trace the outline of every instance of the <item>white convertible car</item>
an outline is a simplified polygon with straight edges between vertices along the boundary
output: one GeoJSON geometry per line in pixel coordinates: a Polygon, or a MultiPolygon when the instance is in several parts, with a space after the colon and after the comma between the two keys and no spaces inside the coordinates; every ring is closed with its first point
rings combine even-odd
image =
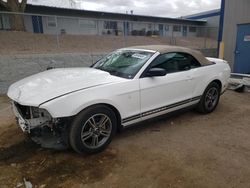
{"type": "Polygon", "coordinates": [[[119,49],[109,54],[88,68],[61,68],[45,71],[21,80],[11,85],[8,91],[8,95],[13,101],[13,109],[18,121],[19,125],[24,132],[28,132],[35,141],[46,147],[62,146],[71,147],[77,152],[93,153],[101,151],[110,143],[112,138],[118,129],[125,127],[138,122],[190,106],[195,106],[197,110],[203,113],[210,113],[215,109],[219,101],[220,95],[226,90],[230,73],[230,68],[226,61],[220,59],[210,58],[205,58],[200,52],[186,48],[160,45],[152,45],[150,46],[139,46],[119,49]]]}

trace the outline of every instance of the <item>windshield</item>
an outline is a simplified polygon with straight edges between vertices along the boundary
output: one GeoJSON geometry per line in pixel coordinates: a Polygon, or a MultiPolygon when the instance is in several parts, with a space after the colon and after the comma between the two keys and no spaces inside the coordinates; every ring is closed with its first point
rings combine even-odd
{"type": "Polygon", "coordinates": [[[134,77],[138,72],[141,68],[154,53],[145,51],[133,50],[118,50],[111,53],[97,62],[93,67],[94,68],[102,70],[108,72],[112,75],[130,79],[134,78],[134,77]]]}

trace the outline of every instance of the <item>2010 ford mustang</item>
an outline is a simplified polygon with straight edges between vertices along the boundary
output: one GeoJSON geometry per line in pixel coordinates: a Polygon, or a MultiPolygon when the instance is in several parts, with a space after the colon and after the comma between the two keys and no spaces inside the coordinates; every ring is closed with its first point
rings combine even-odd
{"type": "Polygon", "coordinates": [[[214,58],[205,58],[200,52],[193,50],[181,47],[158,45],[153,45],[149,46],[139,46],[119,49],[109,54],[88,68],[62,68],[54,69],[39,73],[21,80],[11,85],[8,91],[8,95],[13,101],[13,109],[22,130],[29,133],[32,139],[46,147],[50,147],[59,145],[73,148],[77,152],[93,153],[101,151],[107,147],[117,130],[132,124],[170,112],[190,106],[195,106],[197,110],[203,113],[210,113],[215,109],[219,101],[221,95],[227,87],[230,74],[230,68],[226,61],[214,58]]]}

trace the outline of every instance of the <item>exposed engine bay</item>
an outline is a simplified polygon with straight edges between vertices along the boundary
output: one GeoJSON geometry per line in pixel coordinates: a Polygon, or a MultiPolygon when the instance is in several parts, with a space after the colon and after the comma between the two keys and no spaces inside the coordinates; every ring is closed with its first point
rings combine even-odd
{"type": "Polygon", "coordinates": [[[65,149],[68,147],[68,143],[67,134],[65,134],[67,127],[67,123],[69,118],[52,118],[50,114],[44,109],[38,108],[39,107],[25,106],[20,104],[14,101],[12,103],[13,110],[18,124],[22,130],[24,132],[28,133],[32,140],[38,144],[45,148],[61,149],[65,149]]]}

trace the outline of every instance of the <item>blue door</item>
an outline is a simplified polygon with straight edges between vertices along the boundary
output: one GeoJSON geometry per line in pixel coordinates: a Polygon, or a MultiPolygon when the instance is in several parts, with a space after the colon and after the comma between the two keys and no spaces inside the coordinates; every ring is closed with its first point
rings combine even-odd
{"type": "Polygon", "coordinates": [[[250,74],[250,24],[241,24],[243,25],[238,25],[237,38],[235,53],[235,59],[234,68],[234,72],[238,73],[249,74],[250,74]]]}
{"type": "Polygon", "coordinates": [[[43,29],[42,18],[41,16],[32,16],[32,20],[33,30],[34,33],[43,33],[43,29]]]}

